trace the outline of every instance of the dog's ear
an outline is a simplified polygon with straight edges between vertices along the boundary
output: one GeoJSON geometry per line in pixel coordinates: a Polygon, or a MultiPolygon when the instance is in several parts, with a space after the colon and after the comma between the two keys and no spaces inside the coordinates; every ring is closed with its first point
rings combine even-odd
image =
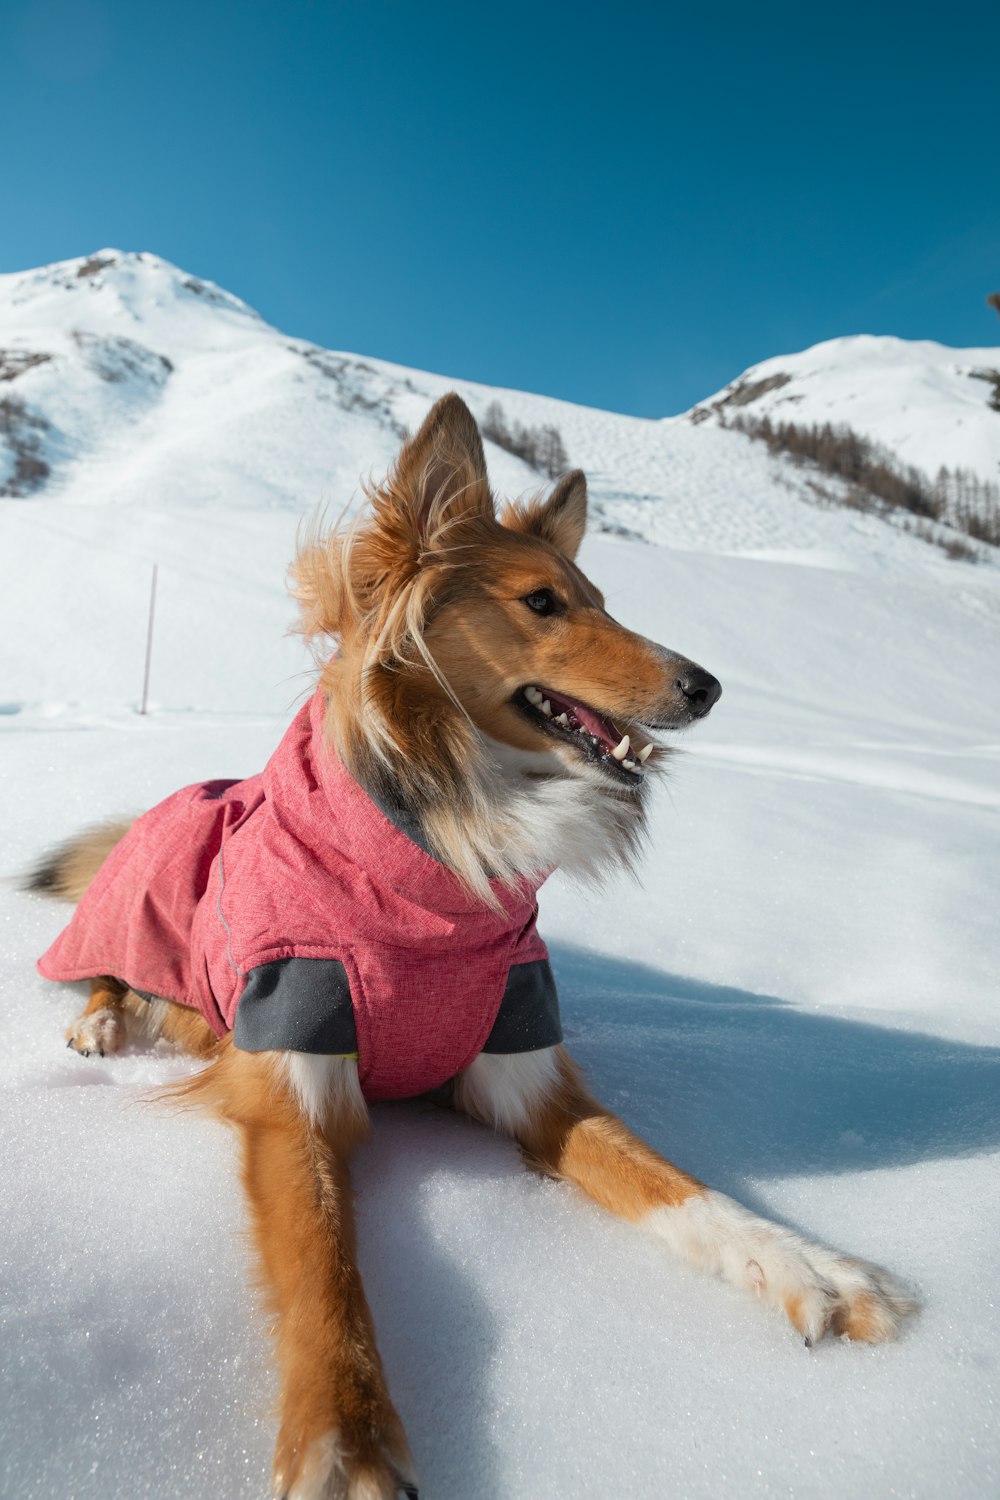
{"type": "Polygon", "coordinates": [[[576,469],[562,476],[546,499],[537,499],[525,505],[512,505],[503,516],[503,523],[512,529],[542,538],[571,561],[575,558],[583,539],[587,522],[587,486],[584,471],[576,469]]]}
{"type": "Polygon", "coordinates": [[[481,438],[473,415],[458,395],[450,392],[433,406],[417,434],[407,440],[384,483],[371,490],[372,515],[355,529],[335,529],[326,535],[319,524],[306,531],[291,571],[292,592],[301,603],[300,631],[308,637],[327,635],[343,638],[376,606],[388,612],[395,606],[406,583],[415,578],[438,536],[447,548],[453,522],[469,518],[495,518],[481,438]]]}
{"type": "Polygon", "coordinates": [[[478,427],[468,407],[453,391],[435,403],[418,432],[404,444],[394,468],[392,487],[395,497],[407,507],[422,537],[426,539],[450,522],[466,516],[494,516],[494,507],[488,481],[484,451],[478,427]]]}

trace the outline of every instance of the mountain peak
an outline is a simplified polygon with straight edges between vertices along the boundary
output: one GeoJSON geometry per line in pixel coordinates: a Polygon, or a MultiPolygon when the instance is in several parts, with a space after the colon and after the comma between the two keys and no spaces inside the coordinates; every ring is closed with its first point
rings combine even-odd
{"type": "Polygon", "coordinates": [[[1000,465],[1000,414],[992,404],[1000,387],[1000,350],[950,350],[934,343],[864,335],[838,339],[753,366],[710,401],[683,417],[656,422],[588,409],[525,392],[504,391],[315,346],[269,325],[235,295],[149,252],[106,247],[32,271],[0,277],[0,495],[81,503],[305,509],[328,502],[351,505],[363,474],[385,472],[405,432],[419,425],[431,403],[449,389],[457,389],[481,422],[499,407],[501,420],[485,426],[490,472],[499,492],[523,495],[546,477],[513,433],[557,435],[568,465],[588,471],[594,527],[682,547],[859,555],[895,549],[900,539],[871,517],[865,523],[817,507],[815,476],[786,457],[779,473],[768,446],[725,429],[766,416],[775,423],[847,425],[934,479],[941,464],[995,483],[1000,465]]]}
{"type": "Polygon", "coordinates": [[[890,335],[857,334],[827,340],[794,354],[775,356],[749,367],[725,388],[684,414],[691,423],[729,425],[734,417],[806,426],[844,426],[891,451],[901,462],[915,466],[933,477],[941,466],[964,468],[993,483],[1000,477],[1000,347],[955,349],[930,340],[908,340],[890,335]]]}
{"type": "Polygon", "coordinates": [[[45,305],[55,299],[58,322],[66,322],[66,295],[70,293],[79,304],[79,316],[90,322],[95,315],[126,317],[136,322],[161,321],[164,312],[183,311],[188,304],[208,306],[260,323],[260,315],[239,298],[210,281],[193,275],[149,251],[124,251],[107,246],[91,253],[23,272],[0,276],[0,306],[29,309],[32,320],[44,313],[45,305]]]}

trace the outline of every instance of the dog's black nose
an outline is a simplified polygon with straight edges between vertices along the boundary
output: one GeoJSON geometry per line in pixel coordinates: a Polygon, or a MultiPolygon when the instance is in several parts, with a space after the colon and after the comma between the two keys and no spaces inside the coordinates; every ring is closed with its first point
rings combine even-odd
{"type": "Polygon", "coordinates": [[[700,668],[693,667],[686,671],[677,681],[676,685],[688,701],[696,717],[701,717],[707,714],[718,700],[722,691],[720,682],[711,674],[700,668]]]}

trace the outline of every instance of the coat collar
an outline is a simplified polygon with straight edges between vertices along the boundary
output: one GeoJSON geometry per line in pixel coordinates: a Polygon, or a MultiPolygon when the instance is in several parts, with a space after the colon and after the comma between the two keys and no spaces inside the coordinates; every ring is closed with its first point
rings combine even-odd
{"type": "Polygon", "coordinates": [[[264,773],[274,788],[274,802],[293,823],[297,838],[312,846],[321,861],[323,846],[332,847],[366,873],[375,892],[381,884],[439,913],[498,921],[504,927],[520,926],[535,909],[537,890],[545,876],[535,880],[523,877],[511,885],[498,879],[489,882],[503,910],[493,911],[429,850],[423,831],[407,809],[381,798],[377,803],[349,773],[325,735],[326,695],[319,688],[302,710],[264,773]]]}

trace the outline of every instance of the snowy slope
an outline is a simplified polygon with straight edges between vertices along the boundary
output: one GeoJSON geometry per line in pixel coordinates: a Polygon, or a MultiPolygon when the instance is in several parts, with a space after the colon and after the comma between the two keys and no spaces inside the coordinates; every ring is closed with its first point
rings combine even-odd
{"type": "MultiPolygon", "coordinates": [[[[326,504],[337,511],[359,493],[359,480],[389,463],[402,434],[443,391],[457,388],[479,417],[498,398],[511,421],[559,428],[571,462],[588,470],[598,527],[692,550],[796,549],[897,565],[899,543],[875,517],[856,515],[849,525],[817,508],[807,473],[741,435],[684,418],[650,421],[583,408],[553,399],[486,387],[320,348],[280,333],[235,297],[151,255],[106,250],[90,257],[0,279],[0,393],[0,400],[15,403],[6,422],[0,420],[0,490],[82,504],[96,503],[195,507],[286,507],[296,512],[326,504]],[[17,451],[26,451],[49,467],[49,474],[18,482],[17,451]]],[[[966,380],[973,397],[941,385],[936,421],[943,432],[980,419],[985,437],[1000,446],[1000,414],[987,409],[988,384],[966,380]]],[[[538,486],[539,474],[492,443],[488,454],[500,489],[515,494],[538,486]]],[[[885,372],[876,349],[870,370],[860,355],[812,382],[825,389],[866,370],[867,390],[877,390],[885,372]]],[[[980,437],[967,451],[949,440],[934,463],[978,462],[980,437]]],[[[904,548],[908,567],[940,565],[930,548],[915,541],[904,548]]],[[[947,349],[891,341],[846,340],[850,346],[893,344],[900,352],[947,349]]],[[[1000,350],[972,353],[1000,367],[1000,350]]],[[[922,408],[919,425],[938,430],[922,408]]]]}
{"type": "Polygon", "coordinates": [[[1000,475],[1000,348],[953,349],[931,341],[909,341],[889,336],[859,335],[828,340],[796,354],[776,356],[751,367],[723,390],[692,408],[688,420],[714,424],[739,414],[781,422],[845,425],[887,448],[905,464],[917,467],[933,478],[941,466],[960,467],[996,484],[1000,475]]]}
{"type": "MultiPolygon", "coordinates": [[[[691,735],[656,806],[643,880],[592,893],[555,876],[542,892],[542,924],[557,963],[567,1037],[599,1092],[656,1145],[719,1187],[842,1247],[884,1262],[918,1289],[926,1309],[899,1345],[873,1350],[833,1344],[807,1353],[776,1317],[665,1259],[662,1247],[523,1171],[507,1143],[417,1105],[380,1107],[357,1169],[360,1252],[394,1396],[411,1434],[427,1500],[562,1500],[567,1495],[713,1497],[991,1496],[999,1486],[1000,1059],[998,890],[1000,571],[957,564],[872,518],[803,503],[796,478],[746,439],[707,423],[647,423],[316,350],[270,329],[234,299],[150,257],[125,257],[81,279],[77,262],[0,282],[0,348],[51,354],[1,386],[52,424],[43,438],[52,473],[30,496],[0,502],[0,769],[4,874],[14,875],[51,843],[84,823],[146,806],[187,781],[258,770],[310,680],[282,584],[300,517],[319,502],[339,510],[440,392],[455,384],[480,412],[498,396],[512,420],[559,425],[571,459],[591,472],[601,520],[647,538],[595,533],[582,555],[617,617],[716,670],[726,691],[710,721],[691,735]],[[137,717],[150,564],[161,567],[150,717],[137,717]],[[119,381],[98,373],[113,336],[143,347],[119,381]]],[[[7,1500],[235,1499],[266,1494],[273,1388],[261,1323],[242,1284],[246,1251],[231,1146],[222,1128],[142,1104],[141,1090],[189,1066],[164,1052],[100,1062],[66,1053],[61,1034],[80,997],[36,978],[32,963],[64,920],[58,907],[0,888],[1,1139],[0,1494],[7,1500]]],[[[521,462],[491,447],[496,485],[514,493],[539,481],[521,462]]]]}

